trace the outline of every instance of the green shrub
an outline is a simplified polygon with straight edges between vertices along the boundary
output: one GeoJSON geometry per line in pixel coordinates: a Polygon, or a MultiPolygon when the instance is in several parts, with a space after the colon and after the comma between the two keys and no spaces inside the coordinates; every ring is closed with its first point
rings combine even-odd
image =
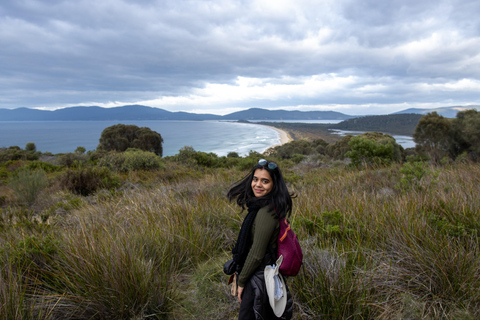
{"type": "Polygon", "coordinates": [[[238,158],[240,157],[238,153],[236,152],[230,152],[227,154],[227,158],[238,158]]]}
{"type": "Polygon", "coordinates": [[[51,164],[47,162],[39,161],[35,161],[28,163],[26,167],[32,170],[35,170],[40,169],[48,173],[55,172],[61,170],[61,168],[60,166],[51,164]]]}
{"type": "Polygon", "coordinates": [[[82,146],[78,146],[75,151],[75,153],[84,154],[86,152],[86,148],[82,146]]]}
{"type": "Polygon", "coordinates": [[[217,155],[213,153],[197,152],[195,158],[197,164],[202,166],[211,168],[219,166],[218,165],[218,157],[217,155]]]}
{"type": "Polygon", "coordinates": [[[26,205],[30,205],[34,203],[38,195],[48,184],[48,180],[45,171],[41,169],[32,170],[28,168],[21,168],[14,173],[11,177],[9,183],[9,187],[14,191],[16,196],[22,203],[26,205]]]}
{"type": "Polygon", "coordinates": [[[430,214],[427,221],[437,230],[442,233],[452,236],[458,237],[473,236],[477,236],[478,232],[476,228],[472,228],[460,222],[453,222],[449,221],[446,217],[440,217],[435,214],[430,214]]]}
{"type": "Polygon", "coordinates": [[[221,166],[222,160],[214,153],[208,153],[199,151],[195,151],[193,147],[189,146],[186,146],[180,149],[178,154],[174,158],[178,161],[187,165],[197,165],[205,167],[212,168],[221,166]]]}
{"type": "Polygon", "coordinates": [[[148,128],[144,127],[139,128],[138,126],[134,125],[117,124],[104,129],[99,140],[98,150],[113,151],[117,151],[121,152],[125,151],[129,148],[136,148],[147,151],[153,152],[161,157],[163,152],[163,146],[162,148],[163,139],[160,134],[148,128]]]}
{"type": "Polygon", "coordinates": [[[106,168],[94,168],[88,167],[74,170],[72,169],[67,170],[64,174],[60,176],[60,186],[76,194],[84,196],[90,195],[99,189],[114,189],[120,186],[120,182],[118,177],[111,173],[111,171],[106,168]]]}
{"type": "Polygon", "coordinates": [[[195,158],[196,152],[194,148],[190,146],[184,146],[179,150],[178,154],[174,156],[175,160],[185,164],[190,165],[195,164],[196,162],[195,158]]]}
{"type": "Polygon", "coordinates": [[[0,180],[4,180],[8,178],[9,174],[9,172],[5,166],[0,164],[0,180]]]}
{"type": "Polygon", "coordinates": [[[105,167],[115,171],[125,172],[143,170],[156,170],[164,168],[164,164],[161,158],[152,152],[139,150],[140,149],[129,149],[123,153],[112,152],[102,157],[99,161],[99,165],[105,167]]]}
{"type": "Polygon", "coordinates": [[[426,162],[408,162],[404,163],[400,171],[402,175],[400,182],[394,187],[406,191],[414,189],[419,190],[425,186],[429,187],[435,184],[438,176],[438,171],[432,171],[426,162]],[[427,185],[425,182],[425,177],[430,177],[431,179],[427,185]]]}
{"type": "Polygon", "coordinates": [[[40,153],[38,152],[29,151],[23,150],[17,146],[10,146],[12,147],[0,149],[0,162],[5,162],[15,160],[38,160],[40,153]]]}
{"type": "Polygon", "coordinates": [[[306,158],[305,157],[305,156],[301,154],[294,154],[291,159],[294,163],[299,163],[306,158]]]}
{"type": "Polygon", "coordinates": [[[321,139],[318,139],[313,141],[301,140],[295,140],[279,146],[274,147],[272,151],[271,150],[271,155],[278,157],[282,159],[289,159],[297,155],[310,155],[319,153],[324,154],[328,143],[321,139]]]}
{"type": "Polygon", "coordinates": [[[36,145],[32,142],[28,142],[25,147],[25,150],[31,152],[36,152],[36,145]]]}
{"type": "Polygon", "coordinates": [[[332,144],[330,144],[326,147],[326,151],[327,155],[328,155],[336,160],[343,160],[345,157],[346,152],[350,151],[351,149],[349,142],[353,137],[352,135],[346,135],[339,140],[332,144]]]}
{"type": "Polygon", "coordinates": [[[390,164],[393,160],[393,152],[394,150],[392,142],[380,143],[362,136],[352,137],[349,143],[350,148],[351,146],[351,150],[345,153],[345,156],[351,158],[352,165],[356,166],[363,165],[367,166],[378,165],[386,165],[390,164]]]}
{"type": "Polygon", "coordinates": [[[63,166],[72,167],[77,167],[81,164],[86,162],[88,158],[84,155],[79,153],[66,153],[59,156],[58,160],[58,164],[63,166]]]}

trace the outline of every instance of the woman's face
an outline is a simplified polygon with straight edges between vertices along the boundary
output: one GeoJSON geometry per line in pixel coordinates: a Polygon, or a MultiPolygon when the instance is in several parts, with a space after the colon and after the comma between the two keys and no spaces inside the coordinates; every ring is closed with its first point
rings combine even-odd
{"type": "Polygon", "coordinates": [[[264,196],[270,192],[273,188],[273,183],[270,175],[268,171],[264,169],[256,169],[253,176],[251,187],[255,197],[259,197],[264,196]]]}

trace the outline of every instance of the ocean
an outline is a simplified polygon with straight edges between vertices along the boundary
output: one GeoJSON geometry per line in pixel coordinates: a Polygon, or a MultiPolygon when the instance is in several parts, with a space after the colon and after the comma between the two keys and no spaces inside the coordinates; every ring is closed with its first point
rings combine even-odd
{"type": "Polygon", "coordinates": [[[187,146],[193,147],[196,151],[211,152],[223,157],[230,152],[236,152],[241,156],[245,156],[251,151],[263,152],[271,146],[280,144],[280,136],[278,131],[266,126],[254,124],[219,121],[165,121],[153,120],[151,121],[9,121],[0,121],[0,147],[18,146],[23,149],[28,142],[34,142],[38,151],[42,152],[61,153],[74,152],[79,145],[87,150],[95,150],[102,132],[105,128],[119,123],[136,125],[140,127],[147,127],[161,134],[163,141],[163,156],[169,156],[177,154],[182,147],[187,146]]]}
{"type": "MultiPolygon", "coordinates": [[[[223,157],[230,152],[236,152],[241,156],[245,156],[251,151],[256,151],[262,153],[271,146],[280,144],[280,135],[276,130],[266,126],[252,123],[243,123],[223,121],[170,121],[153,120],[149,121],[120,121],[124,124],[132,124],[142,127],[147,127],[161,134],[163,141],[163,156],[171,156],[177,154],[183,146],[192,146],[196,151],[211,152],[223,157]]],[[[119,123],[119,121],[0,121],[0,147],[18,146],[23,149],[28,142],[34,142],[38,151],[42,152],[61,153],[74,152],[77,147],[81,146],[87,150],[95,150],[102,132],[105,128],[119,123]]],[[[412,137],[392,135],[403,148],[415,147],[412,137]]],[[[351,134],[356,135],[364,132],[335,130],[335,133],[340,135],[351,134]]],[[[327,121],[295,121],[295,122],[318,123],[337,123],[333,120],[327,121]]]]}

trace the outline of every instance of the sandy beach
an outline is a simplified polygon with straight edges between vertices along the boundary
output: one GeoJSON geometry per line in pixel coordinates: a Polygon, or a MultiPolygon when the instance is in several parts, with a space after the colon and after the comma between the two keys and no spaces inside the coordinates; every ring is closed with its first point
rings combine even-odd
{"type": "Polygon", "coordinates": [[[280,134],[280,144],[272,145],[270,148],[285,144],[293,140],[287,132],[278,128],[266,125],[268,127],[276,131],[280,134]]]}

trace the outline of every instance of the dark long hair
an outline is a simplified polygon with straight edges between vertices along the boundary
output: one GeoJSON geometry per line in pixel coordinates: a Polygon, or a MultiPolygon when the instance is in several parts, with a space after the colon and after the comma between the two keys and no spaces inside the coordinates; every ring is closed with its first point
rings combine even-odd
{"type": "Polygon", "coordinates": [[[246,207],[255,206],[261,206],[270,205],[277,213],[278,219],[290,216],[292,209],[292,198],[296,196],[289,192],[280,169],[277,165],[274,169],[269,168],[269,162],[263,165],[256,164],[247,176],[233,184],[227,194],[229,201],[236,199],[237,204],[243,209],[246,207]],[[272,179],[273,185],[272,190],[264,196],[260,197],[255,197],[251,186],[254,174],[257,169],[267,170],[272,179]]]}

